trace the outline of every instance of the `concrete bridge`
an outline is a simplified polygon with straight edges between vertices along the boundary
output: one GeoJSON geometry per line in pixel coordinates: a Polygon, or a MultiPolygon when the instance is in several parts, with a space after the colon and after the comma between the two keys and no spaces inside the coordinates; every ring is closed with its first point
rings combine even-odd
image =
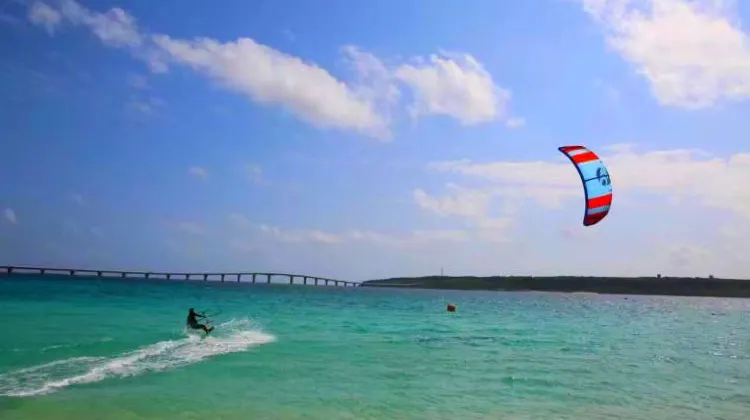
{"type": "Polygon", "coordinates": [[[232,281],[248,283],[254,283],[264,279],[266,284],[271,284],[271,279],[276,276],[288,278],[288,284],[320,285],[349,286],[356,287],[361,285],[357,282],[331,279],[306,275],[283,273],[264,273],[242,272],[223,273],[219,272],[162,272],[140,271],[105,270],[58,268],[22,266],[0,266],[0,274],[13,275],[11,274],[26,275],[58,275],[97,277],[112,277],[127,278],[191,280],[196,279],[207,281],[232,281]],[[296,283],[295,279],[302,279],[296,283]]]}

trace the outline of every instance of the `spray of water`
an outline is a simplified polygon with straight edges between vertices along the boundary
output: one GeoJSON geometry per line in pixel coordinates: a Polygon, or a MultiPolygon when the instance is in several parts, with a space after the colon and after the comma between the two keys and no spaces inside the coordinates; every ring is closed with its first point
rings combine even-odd
{"type": "Polygon", "coordinates": [[[51,393],[72,385],[97,382],[110,378],[133,376],[169,370],[193,364],[215,356],[244,351],[252,347],[274,341],[275,337],[260,330],[252,328],[248,319],[230,321],[220,324],[211,335],[204,337],[192,333],[182,339],[162,341],[111,357],[79,357],[57,360],[52,362],[0,374],[0,396],[26,397],[51,393]]]}

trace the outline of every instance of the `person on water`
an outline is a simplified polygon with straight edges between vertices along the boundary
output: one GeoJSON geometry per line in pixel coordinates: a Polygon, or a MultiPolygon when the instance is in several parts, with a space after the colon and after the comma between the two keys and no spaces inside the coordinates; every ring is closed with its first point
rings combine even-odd
{"type": "Polygon", "coordinates": [[[195,312],[194,308],[190,308],[187,318],[187,324],[190,328],[195,329],[203,329],[207,334],[212,331],[214,327],[209,328],[202,324],[198,323],[197,318],[205,318],[205,315],[195,312]]]}

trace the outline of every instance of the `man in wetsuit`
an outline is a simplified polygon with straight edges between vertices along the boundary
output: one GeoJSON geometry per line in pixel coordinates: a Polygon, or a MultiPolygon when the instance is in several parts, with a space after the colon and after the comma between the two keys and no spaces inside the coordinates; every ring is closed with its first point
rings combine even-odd
{"type": "Polygon", "coordinates": [[[205,318],[205,315],[194,312],[194,308],[190,308],[187,318],[187,324],[190,328],[195,329],[203,329],[207,334],[212,331],[214,327],[208,328],[203,324],[198,323],[197,318],[205,318]]]}

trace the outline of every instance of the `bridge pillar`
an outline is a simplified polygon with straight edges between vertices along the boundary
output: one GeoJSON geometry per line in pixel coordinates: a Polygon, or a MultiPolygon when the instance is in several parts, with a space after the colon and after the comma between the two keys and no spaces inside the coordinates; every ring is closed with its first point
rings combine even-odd
{"type": "Polygon", "coordinates": [[[122,278],[125,278],[126,277],[126,273],[124,272],[122,272],[120,273],[122,278]]]}
{"type": "Polygon", "coordinates": [[[75,276],[76,272],[75,270],[68,270],[70,271],[70,275],[73,276],[75,276]]]}
{"type": "Polygon", "coordinates": [[[223,282],[224,282],[225,276],[225,274],[221,274],[221,278],[220,281],[223,282]]]}
{"type": "Polygon", "coordinates": [[[146,278],[144,279],[150,279],[150,274],[152,273],[147,273],[149,272],[145,273],[144,277],[146,278]]]}
{"type": "Polygon", "coordinates": [[[271,283],[271,279],[272,275],[271,274],[267,274],[267,283],[269,284],[271,283]]]}
{"type": "Polygon", "coordinates": [[[256,282],[256,275],[254,272],[252,275],[252,283],[255,284],[256,282]]]}
{"type": "Polygon", "coordinates": [[[289,278],[289,283],[290,285],[294,284],[294,277],[296,276],[290,275],[289,278]]]}
{"type": "Polygon", "coordinates": [[[307,275],[306,277],[305,275],[303,279],[303,284],[306,285],[307,285],[308,279],[307,275]]]}
{"type": "MultiPolygon", "coordinates": [[[[45,269],[41,269],[40,272],[41,275],[45,275],[46,271],[45,269]]],[[[12,272],[12,268],[9,268],[8,270],[8,274],[11,274],[12,272]]]]}
{"type": "Polygon", "coordinates": [[[8,273],[6,274],[13,274],[14,268],[15,267],[8,267],[6,272],[8,273]]]}
{"type": "Polygon", "coordinates": [[[97,271],[97,277],[102,277],[102,271],[97,271]]]}
{"type": "Polygon", "coordinates": [[[166,279],[169,280],[171,279],[171,273],[167,273],[166,275],[166,279]]]}
{"type": "Polygon", "coordinates": [[[237,275],[237,281],[238,283],[242,281],[241,280],[242,275],[243,274],[239,273],[237,275]]]}
{"type": "Polygon", "coordinates": [[[208,274],[203,274],[203,281],[207,281],[208,277],[208,274]]]}

